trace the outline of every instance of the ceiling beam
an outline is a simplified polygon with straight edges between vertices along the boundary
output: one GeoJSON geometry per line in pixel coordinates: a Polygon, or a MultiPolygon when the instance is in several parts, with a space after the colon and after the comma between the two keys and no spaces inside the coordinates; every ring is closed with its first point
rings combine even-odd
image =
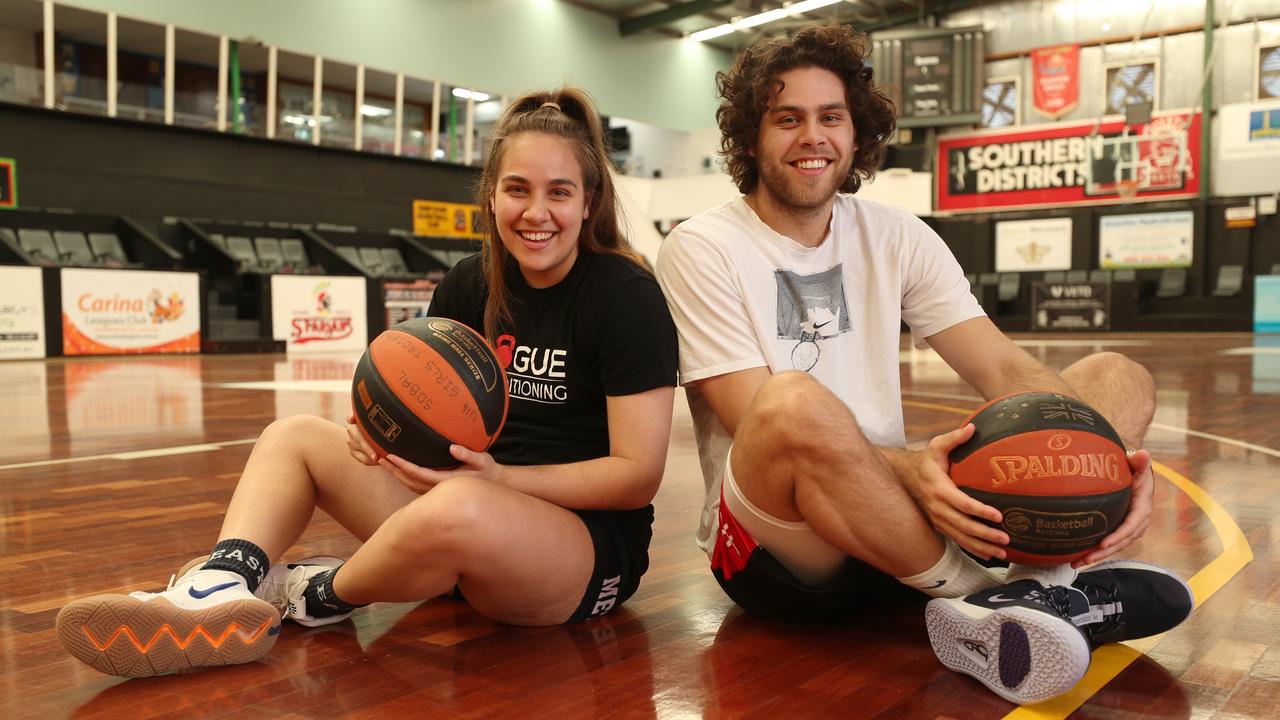
{"type": "Polygon", "coordinates": [[[619,21],[619,34],[624,37],[659,27],[678,20],[729,5],[734,0],[691,0],[668,8],[632,18],[626,18],[619,21]]]}

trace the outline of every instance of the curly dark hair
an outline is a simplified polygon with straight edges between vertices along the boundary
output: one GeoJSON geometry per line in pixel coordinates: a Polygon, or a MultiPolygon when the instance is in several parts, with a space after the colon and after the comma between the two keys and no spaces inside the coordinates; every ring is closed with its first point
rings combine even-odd
{"type": "Polygon", "coordinates": [[[831,71],[843,81],[854,126],[856,148],[851,175],[840,189],[846,192],[856,192],[864,179],[870,179],[883,160],[886,143],[896,126],[894,105],[891,99],[873,83],[871,68],[865,62],[870,52],[866,37],[845,25],[831,23],[806,26],[760,39],[742,51],[728,71],[716,73],[717,90],[723,101],[716,113],[721,135],[720,153],[725,159],[727,168],[740,192],[746,194],[754,191],[759,179],[757,161],[749,154],[756,144],[761,120],[767,110],[770,97],[782,89],[778,75],[797,68],[816,67],[831,71]]]}

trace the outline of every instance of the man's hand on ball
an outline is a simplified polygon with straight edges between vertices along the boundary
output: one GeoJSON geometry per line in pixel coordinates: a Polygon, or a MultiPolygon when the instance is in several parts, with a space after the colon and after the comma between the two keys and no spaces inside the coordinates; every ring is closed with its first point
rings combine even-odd
{"type": "Polygon", "coordinates": [[[450,448],[451,455],[461,464],[457,467],[445,469],[424,468],[395,455],[389,455],[379,463],[407,488],[416,493],[422,494],[427,492],[440,482],[453,477],[472,477],[493,482],[500,482],[503,466],[495,461],[489,453],[473,451],[455,443],[450,448]]]}
{"type": "Polygon", "coordinates": [[[915,456],[914,471],[906,480],[906,487],[934,529],[955,541],[959,546],[984,559],[1005,557],[1004,547],[1010,540],[1005,533],[984,523],[982,518],[998,524],[1002,519],[999,511],[967,495],[959,489],[949,475],[950,464],[948,458],[951,451],[968,440],[974,432],[974,425],[970,423],[958,429],[935,437],[915,456]]]}
{"type": "Polygon", "coordinates": [[[1145,450],[1139,450],[1127,455],[1133,478],[1131,489],[1130,504],[1124,520],[1115,530],[1104,538],[1097,548],[1084,557],[1073,562],[1072,566],[1077,568],[1099,562],[1115,555],[1143,535],[1149,526],[1153,507],[1154,493],[1154,484],[1151,455],[1145,450]]]}
{"type": "Polygon", "coordinates": [[[356,425],[356,419],[353,413],[347,420],[346,432],[347,436],[347,446],[352,457],[363,465],[374,466],[379,465],[376,453],[366,440],[356,425]]]}

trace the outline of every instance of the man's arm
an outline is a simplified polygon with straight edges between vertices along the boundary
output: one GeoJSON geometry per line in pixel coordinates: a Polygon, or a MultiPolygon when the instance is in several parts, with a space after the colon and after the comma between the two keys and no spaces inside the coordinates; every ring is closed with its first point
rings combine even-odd
{"type": "Polygon", "coordinates": [[[772,375],[770,369],[762,366],[711,377],[689,384],[689,390],[700,393],[714,412],[731,437],[735,435],[740,422],[758,391],[772,375]]]}
{"type": "Polygon", "coordinates": [[[985,316],[963,321],[925,339],[941,358],[987,400],[1013,393],[1035,391],[1058,392],[1075,396],[1074,392],[1058,374],[1031,356],[1015,344],[985,316]]]}

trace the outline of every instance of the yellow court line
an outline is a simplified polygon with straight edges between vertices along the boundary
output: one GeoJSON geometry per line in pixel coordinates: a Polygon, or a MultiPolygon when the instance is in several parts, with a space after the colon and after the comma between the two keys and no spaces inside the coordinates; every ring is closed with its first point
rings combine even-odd
{"type": "MultiPolygon", "coordinates": [[[[1168,480],[1201,509],[1212,523],[1222,546],[1222,552],[1188,581],[1198,607],[1219,590],[1253,559],[1251,547],[1240,528],[1220,504],[1208,493],[1189,479],[1161,463],[1153,462],[1153,471],[1168,480]]],[[[1068,693],[1037,704],[1018,707],[1005,716],[1003,720],[1058,720],[1071,714],[1139,657],[1156,645],[1164,635],[1118,644],[1104,645],[1093,652],[1090,669],[1076,686],[1068,693]]],[[[967,415],[970,411],[943,405],[904,400],[903,405],[967,415]]]]}

